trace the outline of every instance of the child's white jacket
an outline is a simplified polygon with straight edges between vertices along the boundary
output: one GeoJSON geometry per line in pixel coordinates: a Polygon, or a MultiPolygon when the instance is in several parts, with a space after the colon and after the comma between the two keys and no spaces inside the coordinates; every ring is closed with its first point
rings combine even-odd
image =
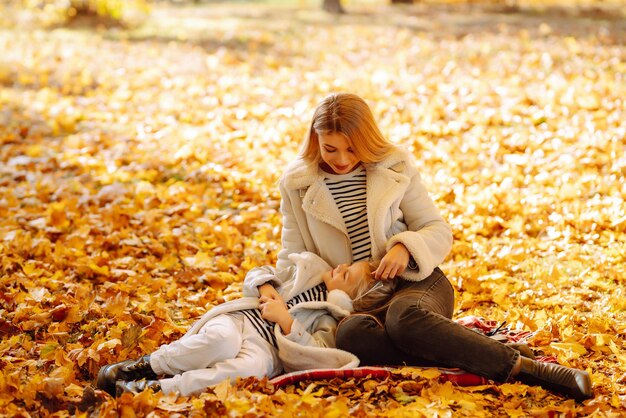
{"type": "MultiPolygon", "coordinates": [[[[294,319],[290,335],[284,335],[277,324],[274,330],[278,346],[278,354],[283,364],[283,368],[287,372],[320,368],[350,368],[358,366],[359,359],[351,353],[335,348],[335,331],[338,321],[352,312],[352,304],[348,294],[339,290],[334,290],[329,292],[326,302],[315,301],[311,302],[301,302],[288,310],[294,319]]],[[[221,304],[211,309],[196,322],[192,326],[183,338],[197,333],[207,321],[218,315],[241,310],[259,308],[259,294],[257,286],[269,282],[281,286],[276,289],[285,301],[321,283],[322,273],[331,269],[325,261],[313,253],[303,252],[288,255],[293,265],[285,270],[278,270],[268,266],[254,268],[248,272],[244,281],[243,292],[244,297],[221,304]]]]}

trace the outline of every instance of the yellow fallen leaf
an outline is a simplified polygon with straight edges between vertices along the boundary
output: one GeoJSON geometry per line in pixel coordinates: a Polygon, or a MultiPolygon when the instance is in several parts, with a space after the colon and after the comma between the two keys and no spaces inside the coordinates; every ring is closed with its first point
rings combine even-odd
{"type": "Polygon", "coordinates": [[[71,384],[67,386],[64,390],[65,392],[68,396],[77,397],[82,396],[84,391],[84,388],[75,384],[76,383],[71,383],[71,384]]]}
{"type": "Polygon", "coordinates": [[[587,351],[583,345],[576,343],[552,343],[550,345],[553,349],[567,352],[571,352],[578,355],[583,355],[587,353],[587,351]]]}
{"type": "Polygon", "coordinates": [[[37,268],[37,266],[35,262],[27,262],[22,265],[22,269],[27,276],[33,276],[37,277],[41,275],[43,273],[43,269],[37,268]]]}
{"type": "Polygon", "coordinates": [[[100,351],[112,349],[118,346],[118,345],[122,345],[122,343],[120,339],[115,338],[102,343],[98,345],[97,350],[98,351],[100,351]]]}
{"type": "Polygon", "coordinates": [[[423,369],[418,369],[416,372],[417,375],[423,377],[427,379],[433,379],[437,378],[442,375],[438,368],[425,368],[423,369]]]}
{"type": "Polygon", "coordinates": [[[98,266],[97,264],[93,263],[89,263],[88,266],[92,271],[100,275],[104,276],[108,276],[109,274],[109,268],[106,266],[98,266]]]}
{"type": "Polygon", "coordinates": [[[47,210],[48,218],[48,224],[56,228],[61,229],[67,228],[71,224],[67,216],[67,206],[65,202],[61,201],[62,202],[54,202],[49,205],[47,210]]]}
{"type": "Polygon", "coordinates": [[[525,396],[527,391],[528,387],[524,385],[505,383],[503,383],[498,385],[499,390],[506,396],[525,396]]]}
{"type": "Polygon", "coordinates": [[[198,251],[193,257],[185,257],[184,260],[187,265],[191,267],[200,268],[208,268],[214,265],[215,262],[213,257],[207,253],[202,251],[198,251]]]}

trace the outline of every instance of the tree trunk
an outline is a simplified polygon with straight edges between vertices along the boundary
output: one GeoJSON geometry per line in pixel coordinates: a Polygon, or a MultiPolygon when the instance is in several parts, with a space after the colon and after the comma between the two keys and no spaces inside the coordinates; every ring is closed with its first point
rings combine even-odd
{"type": "Polygon", "coordinates": [[[340,14],[345,13],[345,11],[342,6],[340,2],[340,0],[323,0],[323,4],[322,6],[323,10],[324,10],[330,13],[336,14],[340,14]]]}

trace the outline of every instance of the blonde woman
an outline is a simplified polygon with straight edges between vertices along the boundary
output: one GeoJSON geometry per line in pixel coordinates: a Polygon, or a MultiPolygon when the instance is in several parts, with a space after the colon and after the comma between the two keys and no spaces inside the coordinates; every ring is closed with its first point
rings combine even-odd
{"type": "MultiPolygon", "coordinates": [[[[438,266],[446,257],[453,245],[450,226],[444,221],[422,182],[411,155],[383,137],[366,102],[354,94],[338,93],[325,97],[315,110],[310,128],[298,158],[288,166],[280,182],[281,209],[283,217],[282,244],[277,268],[291,266],[289,254],[307,251],[315,253],[332,266],[370,259],[381,260],[374,274],[377,280],[388,281],[401,276],[389,301],[375,314],[354,314],[343,320],[337,328],[337,346],[358,356],[362,365],[433,364],[459,368],[501,382],[513,377],[530,384],[538,384],[577,399],[592,397],[590,377],[587,372],[556,365],[536,362],[511,347],[474,332],[452,321],[454,298],[453,288],[438,266]]],[[[270,282],[259,286],[260,294],[270,299],[280,297],[270,282]]]]}

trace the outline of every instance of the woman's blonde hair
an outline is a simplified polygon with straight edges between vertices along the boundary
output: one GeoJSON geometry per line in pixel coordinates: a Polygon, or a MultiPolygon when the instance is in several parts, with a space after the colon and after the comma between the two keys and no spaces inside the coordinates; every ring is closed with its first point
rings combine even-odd
{"type": "Polygon", "coordinates": [[[357,158],[364,163],[373,163],[381,161],[393,150],[394,146],[382,135],[366,102],[357,95],[346,93],[333,93],[322,100],[315,110],[309,131],[302,145],[300,153],[301,158],[308,162],[317,163],[321,161],[319,138],[320,134],[340,133],[347,138],[357,158]]]}

